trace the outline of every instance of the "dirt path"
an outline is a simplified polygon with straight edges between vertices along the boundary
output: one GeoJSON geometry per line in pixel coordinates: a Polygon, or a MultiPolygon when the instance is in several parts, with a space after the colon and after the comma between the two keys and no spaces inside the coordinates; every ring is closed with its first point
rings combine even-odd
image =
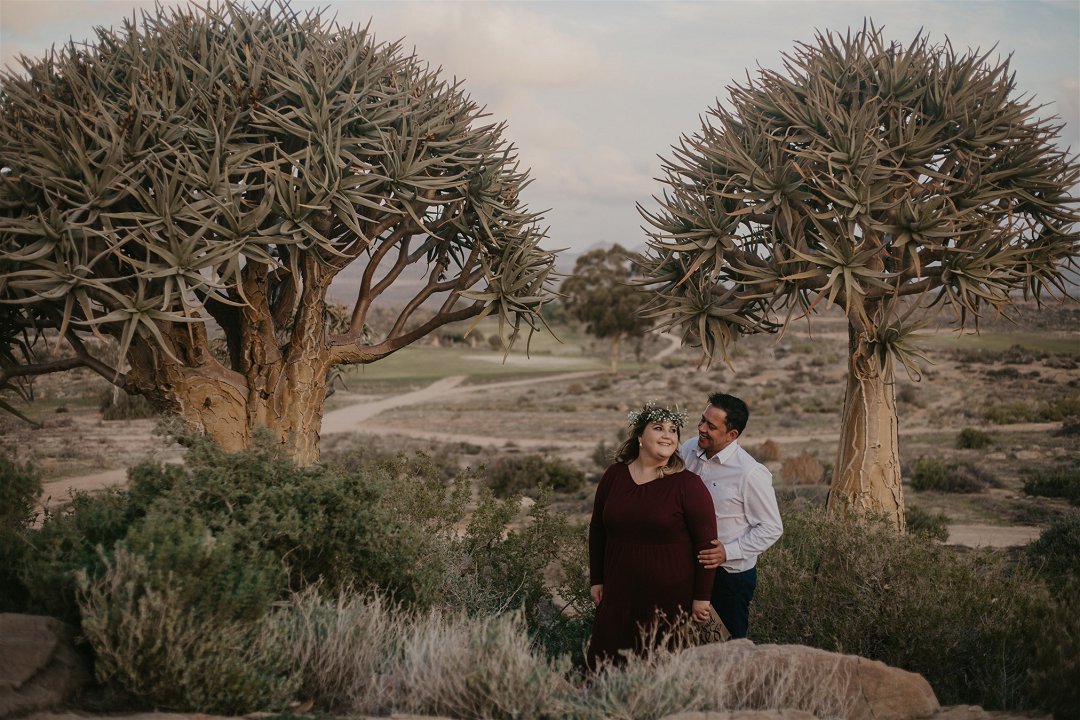
{"type": "Polygon", "coordinates": [[[988,547],[999,548],[1025,545],[1038,538],[1041,533],[1045,528],[1032,526],[954,525],[948,525],[949,536],[946,544],[973,547],[988,547]]]}
{"type": "MultiPolygon", "coordinates": [[[[407,393],[375,400],[365,400],[327,413],[324,417],[321,436],[353,432],[381,435],[407,436],[413,438],[444,442],[463,442],[488,447],[505,445],[510,440],[488,435],[460,435],[449,432],[426,432],[413,429],[388,426],[368,421],[386,411],[401,407],[462,397],[479,392],[497,392],[508,388],[545,383],[570,381],[597,375],[604,371],[580,371],[486,384],[481,386],[462,385],[468,376],[453,376],[441,379],[423,388],[407,393]]],[[[74,477],[63,478],[43,483],[42,502],[50,507],[68,502],[74,492],[90,492],[124,484],[127,479],[127,468],[117,468],[74,477]]],[[[181,462],[181,448],[175,445],[152,459],[167,463],[181,462]]],[[[516,441],[518,447],[539,447],[552,445],[549,440],[516,441]]],[[[591,444],[575,443],[570,445],[575,451],[591,448],[591,444]]]]}
{"type": "MultiPolygon", "coordinates": [[[[399,434],[420,437],[411,429],[402,428],[391,432],[384,432],[385,426],[369,426],[365,422],[385,411],[406,406],[445,400],[477,394],[496,392],[508,388],[552,382],[564,382],[597,375],[604,371],[581,371],[479,385],[460,386],[468,376],[451,376],[438,381],[426,387],[409,393],[346,406],[330,412],[324,416],[320,435],[325,436],[339,433],[360,431],[381,434],[399,434]]],[[[451,440],[464,439],[464,435],[451,440]]]]}

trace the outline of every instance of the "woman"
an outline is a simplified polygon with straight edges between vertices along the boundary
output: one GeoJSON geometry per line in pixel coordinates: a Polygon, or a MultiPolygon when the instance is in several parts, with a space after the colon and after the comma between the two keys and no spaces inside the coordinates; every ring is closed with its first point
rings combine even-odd
{"type": "Polygon", "coordinates": [[[716,535],[715,517],[711,497],[697,475],[686,470],[677,450],[685,413],[647,404],[642,410],[630,413],[630,434],[616,454],[616,462],[605,471],[596,492],[589,534],[591,593],[597,609],[587,655],[588,668],[595,670],[605,660],[622,663],[621,651],[643,652],[642,630],[656,642],[680,615],[689,615],[697,622],[707,621],[715,570],[706,570],[696,560],[697,551],[709,548],[716,535]]]}

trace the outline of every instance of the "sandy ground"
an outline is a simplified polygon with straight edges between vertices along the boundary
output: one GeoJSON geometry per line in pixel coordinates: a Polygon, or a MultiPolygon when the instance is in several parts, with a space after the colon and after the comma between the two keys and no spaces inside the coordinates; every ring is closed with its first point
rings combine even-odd
{"type": "MultiPolygon", "coordinates": [[[[603,374],[597,370],[490,383],[481,386],[464,384],[467,376],[447,377],[413,392],[375,399],[357,395],[358,401],[327,413],[323,420],[322,437],[353,432],[449,443],[461,442],[483,447],[551,448],[554,444],[569,457],[585,457],[595,446],[594,439],[552,441],[552,438],[512,439],[490,434],[458,434],[450,427],[426,430],[371,421],[380,415],[394,409],[427,403],[435,403],[467,397],[496,395],[509,389],[551,383],[565,384],[603,374]]],[[[1035,526],[1003,526],[972,524],[949,525],[949,543],[974,547],[1005,547],[1023,545],[1037,538],[1042,528],[1035,526]]],[[[43,501],[52,506],[68,501],[73,491],[94,491],[126,483],[126,469],[110,469],[78,476],[55,480],[44,484],[43,501]]],[[[134,421],[113,435],[148,448],[147,456],[163,462],[180,462],[182,449],[151,436],[152,427],[148,421],[134,421]]],[[[794,444],[813,440],[834,441],[839,437],[837,431],[769,436],[779,444],[794,444]]],[[[934,427],[902,429],[902,435],[932,434],[940,431],[934,427]]],[[[1055,425],[1051,423],[1011,426],[1018,430],[1048,430],[1055,425]]]]}

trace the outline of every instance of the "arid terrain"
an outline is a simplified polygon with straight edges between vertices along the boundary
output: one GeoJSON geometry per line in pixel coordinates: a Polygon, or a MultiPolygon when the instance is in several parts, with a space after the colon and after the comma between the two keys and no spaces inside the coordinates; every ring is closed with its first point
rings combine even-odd
{"type": "MultiPolygon", "coordinates": [[[[743,444],[753,451],[770,439],[776,445],[768,459],[782,502],[824,502],[825,482],[784,463],[805,453],[822,463],[826,477],[835,454],[846,369],[846,330],[841,317],[825,317],[814,321],[812,336],[804,325],[792,327],[784,337],[746,337],[735,349],[732,369],[720,361],[704,367],[697,349],[681,347],[675,337],[654,336],[626,350],[618,374],[607,372],[607,345],[571,328],[557,328],[561,343],[549,337],[535,339],[529,358],[516,349],[507,359],[484,343],[428,343],[411,347],[371,367],[351,369],[328,403],[323,426],[323,450],[328,456],[354,445],[406,451],[423,450],[476,466],[502,455],[532,453],[572,460],[596,478],[605,451],[614,447],[628,411],[648,400],[681,405],[695,418],[709,392],[719,389],[744,397],[753,411],[743,444]]],[[[1023,308],[1017,323],[999,321],[985,324],[980,335],[958,335],[953,330],[927,328],[922,343],[930,360],[917,380],[900,370],[897,385],[902,462],[906,478],[920,457],[961,466],[985,487],[980,492],[960,493],[905,490],[908,507],[946,515],[953,544],[1017,546],[1030,540],[1053,518],[1069,510],[1065,500],[1028,496],[1021,490],[1028,473],[1080,465],[1080,438],[1062,433],[1063,419],[1080,414],[1080,306],[1073,304],[1042,309],[1023,308]],[[986,431],[992,444],[982,449],[958,449],[956,436],[967,427],[986,431]]],[[[144,459],[179,461],[183,450],[155,431],[156,419],[104,421],[97,409],[107,383],[84,372],[40,379],[30,415],[42,424],[36,429],[10,416],[0,416],[0,451],[37,466],[45,483],[45,501],[56,505],[74,490],[91,490],[123,481],[125,467],[144,459]]],[[[588,512],[593,485],[557,501],[560,509],[576,514],[588,512]]]]}

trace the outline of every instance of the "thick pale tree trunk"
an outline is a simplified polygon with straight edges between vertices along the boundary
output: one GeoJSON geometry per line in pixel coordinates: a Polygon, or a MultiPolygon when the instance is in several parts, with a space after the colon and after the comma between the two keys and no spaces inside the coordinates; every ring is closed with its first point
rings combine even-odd
{"type": "Polygon", "coordinates": [[[318,461],[320,431],[326,392],[326,377],[331,366],[330,351],[325,334],[325,292],[329,279],[313,261],[305,266],[305,286],[285,349],[280,346],[270,314],[265,308],[265,274],[253,270],[245,281],[245,293],[250,302],[242,310],[239,370],[230,369],[211,355],[204,325],[169,329],[166,333],[173,357],[154,344],[135,342],[129,355],[131,370],[127,375],[133,390],[146,396],[160,411],[179,417],[191,431],[207,436],[229,452],[247,448],[258,429],[267,429],[299,465],[308,465],[318,461]]]}
{"type": "Polygon", "coordinates": [[[221,372],[221,366],[185,367],[166,359],[150,369],[140,365],[133,367],[131,376],[138,379],[145,395],[159,408],[180,418],[189,429],[210,438],[227,451],[234,452],[248,447],[254,433],[261,428],[267,429],[276,440],[287,447],[291,456],[299,465],[310,465],[319,458],[319,437],[326,391],[326,366],[317,361],[309,363],[298,362],[287,367],[275,392],[264,395],[250,390],[251,385],[265,387],[265,377],[257,378],[257,383],[251,383],[240,374],[230,371],[221,372]]]}
{"type": "Polygon", "coordinates": [[[849,369],[838,453],[826,509],[830,516],[857,519],[881,516],[894,523],[900,532],[906,527],[899,460],[898,426],[892,377],[885,377],[874,354],[857,331],[849,327],[849,369]]]}

